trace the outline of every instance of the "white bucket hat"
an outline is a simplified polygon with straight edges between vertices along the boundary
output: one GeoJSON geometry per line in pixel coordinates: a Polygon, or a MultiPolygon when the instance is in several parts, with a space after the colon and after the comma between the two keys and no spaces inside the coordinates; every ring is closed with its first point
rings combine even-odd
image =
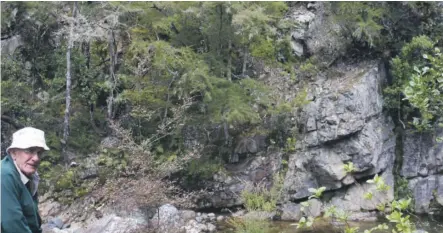
{"type": "Polygon", "coordinates": [[[45,150],[49,150],[49,148],[46,144],[45,139],[45,135],[44,131],[31,127],[26,127],[17,131],[13,134],[13,139],[11,145],[6,149],[8,153],[10,149],[15,148],[24,149],[34,147],[40,147],[44,149],[45,150]]]}

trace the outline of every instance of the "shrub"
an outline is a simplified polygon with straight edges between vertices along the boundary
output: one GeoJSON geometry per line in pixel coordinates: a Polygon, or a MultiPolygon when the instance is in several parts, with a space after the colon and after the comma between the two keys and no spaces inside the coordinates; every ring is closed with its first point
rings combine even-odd
{"type": "Polygon", "coordinates": [[[256,219],[252,218],[244,218],[242,219],[238,218],[232,218],[228,220],[228,224],[235,228],[235,233],[268,233],[272,232],[273,228],[272,229],[271,224],[269,221],[256,219]]]}
{"type": "Polygon", "coordinates": [[[274,177],[273,181],[274,183],[272,187],[268,190],[263,183],[260,183],[255,186],[251,187],[247,187],[243,190],[241,194],[241,198],[244,204],[245,208],[249,211],[262,211],[271,212],[276,210],[277,204],[281,196],[282,192],[284,179],[284,175],[278,172],[274,177]]]}

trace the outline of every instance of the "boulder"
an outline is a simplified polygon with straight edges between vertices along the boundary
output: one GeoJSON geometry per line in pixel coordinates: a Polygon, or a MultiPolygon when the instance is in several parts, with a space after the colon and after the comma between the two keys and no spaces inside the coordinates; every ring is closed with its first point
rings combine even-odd
{"type": "Polygon", "coordinates": [[[316,217],[320,216],[322,211],[322,207],[323,205],[321,201],[315,198],[308,200],[308,206],[304,208],[303,212],[304,212],[306,216],[310,216],[315,218],[316,217]]]}
{"type": "Polygon", "coordinates": [[[195,219],[196,215],[196,213],[194,211],[190,210],[183,210],[179,213],[181,214],[181,218],[182,218],[184,222],[186,222],[192,219],[195,219]]]}
{"type": "Polygon", "coordinates": [[[208,232],[215,232],[217,228],[216,227],[214,224],[210,223],[208,223],[207,226],[208,232]]]}
{"type": "Polygon", "coordinates": [[[300,57],[307,55],[313,55],[320,61],[330,63],[344,52],[349,41],[348,41],[340,35],[340,27],[331,18],[327,8],[328,3],[324,2],[315,2],[317,3],[300,4],[295,6],[290,9],[287,18],[289,21],[294,22],[295,26],[291,33],[291,46],[293,49],[294,54],[300,57]]]}
{"type": "Polygon", "coordinates": [[[283,204],[280,210],[281,212],[281,220],[299,221],[303,215],[301,210],[301,206],[300,204],[290,203],[286,203],[284,204],[283,204]]]}
{"type": "Polygon", "coordinates": [[[73,232],[84,233],[116,233],[114,232],[128,233],[132,232],[142,226],[146,226],[146,222],[144,219],[140,218],[121,217],[111,214],[112,215],[107,215],[100,219],[96,221],[89,224],[86,228],[75,231],[73,232]]]}
{"type": "Polygon", "coordinates": [[[181,216],[179,210],[174,206],[170,204],[164,204],[166,205],[163,205],[158,209],[158,213],[154,215],[154,216],[150,221],[150,226],[155,229],[162,232],[169,233],[174,233],[179,231],[184,225],[184,221],[181,216]]]}
{"type": "Polygon", "coordinates": [[[79,167],[81,168],[77,170],[78,173],[78,177],[83,180],[88,179],[92,179],[98,177],[99,173],[99,167],[98,163],[99,155],[94,153],[92,154],[91,154],[81,162],[79,162],[79,167]]]}
{"type": "Polygon", "coordinates": [[[327,208],[332,205],[336,207],[345,211],[355,212],[377,210],[377,205],[383,203],[387,203],[391,202],[394,198],[394,179],[392,173],[392,167],[384,172],[381,176],[384,180],[386,184],[390,186],[389,190],[385,192],[380,192],[376,190],[376,185],[368,183],[362,183],[359,185],[355,185],[351,186],[345,191],[341,191],[336,193],[329,203],[326,204],[327,208]],[[373,196],[372,200],[368,200],[363,197],[368,192],[372,192],[373,196]]]}
{"type": "Polygon", "coordinates": [[[306,38],[307,32],[309,28],[309,23],[313,21],[316,16],[315,14],[309,11],[304,7],[291,8],[291,12],[288,16],[287,20],[294,21],[295,27],[291,33],[291,38],[290,45],[293,50],[294,54],[300,57],[304,56],[306,52],[304,49],[304,41],[306,38]]]}
{"type": "Polygon", "coordinates": [[[191,220],[184,228],[186,233],[199,233],[206,232],[208,229],[207,225],[203,224],[204,223],[199,223],[195,220],[191,220]]]}
{"type": "Polygon", "coordinates": [[[262,151],[266,148],[267,144],[266,142],[267,136],[263,135],[255,135],[257,136],[247,137],[243,137],[239,139],[234,150],[235,155],[236,154],[254,154],[260,151],[262,151]]]}
{"type": "MultiPolygon", "coordinates": [[[[381,114],[383,105],[381,89],[381,84],[384,80],[385,75],[383,70],[379,68],[378,64],[367,64],[360,67],[354,67],[353,70],[348,71],[341,77],[331,78],[321,83],[313,85],[310,89],[319,89],[315,87],[319,85],[327,88],[312,91],[316,94],[315,100],[307,104],[303,109],[302,116],[302,120],[306,122],[306,132],[317,132],[315,140],[311,139],[312,142],[305,142],[309,147],[317,146],[329,142],[334,142],[342,138],[347,137],[362,130],[370,118],[381,114]]],[[[312,137],[313,133],[308,134],[312,137]]]]}
{"type": "Polygon", "coordinates": [[[49,199],[45,201],[39,203],[39,208],[40,214],[42,218],[47,218],[51,216],[56,216],[62,209],[62,207],[59,202],[55,201],[51,199],[49,199]]]}

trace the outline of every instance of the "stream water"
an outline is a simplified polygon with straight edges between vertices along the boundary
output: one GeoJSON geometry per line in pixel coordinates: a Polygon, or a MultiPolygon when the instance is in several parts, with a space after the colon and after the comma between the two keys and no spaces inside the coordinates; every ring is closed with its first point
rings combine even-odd
{"type": "MultiPolygon", "coordinates": [[[[312,229],[306,230],[297,230],[295,225],[290,225],[295,222],[273,221],[271,225],[272,230],[265,233],[339,233],[344,232],[343,228],[333,226],[329,223],[325,222],[317,222],[312,229]]],[[[438,217],[416,217],[412,218],[417,230],[423,230],[416,232],[422,233],[426,232],[431,233],[443,233],[443,216],[438,217]]],[[[376,226],[383,222],[349,222],[350,226],[355,227],[359,227],[358,232],[364,232],[364,230],[369,229],[376,226]]],[[[224,225],[222,230],[217,231],[220,233],[234,233],[233,228],[228,225],[224,225]]],[[[390,230],[378,231],[374,231],[374,233],[391,233],[394,226],[395,225],[389,224],[390,230]]]]}

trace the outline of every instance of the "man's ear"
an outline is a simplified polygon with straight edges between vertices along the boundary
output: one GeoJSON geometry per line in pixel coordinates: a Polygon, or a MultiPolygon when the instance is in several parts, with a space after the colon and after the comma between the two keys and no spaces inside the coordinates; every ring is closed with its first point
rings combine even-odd
{"type": "Polygon", "coordinates": [[[10,149],[9,152],[10,156],[14,159],[12,160],[16,160],[16,154],[15,156],[16,152],[16,149],[12,148],[14,149],[10,149]]]}

